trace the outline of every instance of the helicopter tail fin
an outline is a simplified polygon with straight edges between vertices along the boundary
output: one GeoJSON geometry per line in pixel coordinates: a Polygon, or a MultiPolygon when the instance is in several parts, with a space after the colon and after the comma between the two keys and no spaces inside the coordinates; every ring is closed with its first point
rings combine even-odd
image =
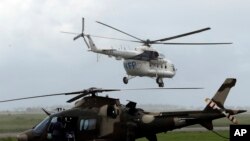
{"type": "MultiPolygon", "coordinates": [[[[237,124],[239,124],[238,123],[237,119],[232,115],[235,115],[241,113],[246,112],[246,110],[233,110],[224,108],[224,103],[229,93],[231,88],[235,86],[236,82],[236,79],[234,78],[227,78],[221,86],[217,92],[212,99],[206,98],[205,100],[207,104],[207,105],[204,110],[206,112],[211,112],[218,111],[230,120],[232,123],[237,124]]],[[[203,126],[207,128],[208,129],[210,129],[206,127],[210,127],[204,124],[200,124],[203,126]]]]}
{"type": "MultiPolygon", "coordinates": [[[[213,97],[212,99],[206,98],[205,100],[207,104],[207,105],[204,109],[205,112],[212,112],[216,110],[218,110],[228,118],[234,123],[237,124],[237,121],[231,114],[227,113],[225,108],[224,107],[224,103],[229,93],[231,88],[235,86],[236,82],[236,79],[234,78],[227,78],[224,82],[220,87],[213,97]]],[[[213,127],[212,120],[208,120],[206,121],[202,121],[200,124],[204,127],[209,130],[213,130],[213,127]]]]}
{"type": "Polygon", "coordinates": [[[93,41],[91,37],[89,36],[91,35],[86,35],[86,37],[87,37],[89,42],[89,46],[90,50],[95,52],[96,51],[98,50],[93,41]]]}
{"type": "Polygon", "coordinates": [[[227,78],[221,86],[213,97],[212,100],[206,99],[206,102],[208,102],[208,104],[205,108],[204,111],[210,111],[214,109],[212,108],[214,104],[214,103],[219,106],[219,107],[224,109],[224,103],[228,95],[228,92],[229,94],[231,88],[235,86],[236,82],[236,79],[234,78],[227,78]]]}

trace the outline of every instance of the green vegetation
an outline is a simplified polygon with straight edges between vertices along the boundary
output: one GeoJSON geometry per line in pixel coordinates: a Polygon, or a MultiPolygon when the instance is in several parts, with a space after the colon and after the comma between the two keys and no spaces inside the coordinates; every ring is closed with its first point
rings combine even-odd
{"type": "Polygon", "coordinates": [[[2,114],[4,115],[0,115],[0,133],[15,132],[21,132],[23,131],[31,128],[41,121],[46,115],[42,114],[2,114]]]}
{"type": "MultiPolygon", "coordinates": [[[[159,134],[157,135],[158,139],[158,141],[227,141],[229,140],[220,137],[211,132],[207,131],[202,132],[198,131],[199,132],[168,132],[166,135],[165,133],[159,134]]],[[[15,141],[15,138],[0,138],[0,141],[15,141]]],[[[229,135],[228,131],[220,131],[218,132],[224,136],[229,137],[229,135]]],[[[149,141],[145,138],[140,138],[142,139],[138,139],[137,141],[149,141]]]]}
{"type": "MultiPolygon", "coordinates": [[[[169,132],[165,134],[164,133],[160,134],[157,135],[158,141],[228,141],[228,139],[225,139],[218,136],[211,132],[207,131],[202,132],[200,131],[189,131],[187,132],[169,132]]],[[[219,131],[219,133],[226,137],[229,137],[229,131],[219,131]]],[[[147,141],[146,137],[141,139],[136,140],[138,141],[147,141]]]]}
{"type": "Polygon", "coordinates": [[[5,138],[0,138],[0,141],[17,141],[17,139],[12,137],[9,137],[5,138]]]}

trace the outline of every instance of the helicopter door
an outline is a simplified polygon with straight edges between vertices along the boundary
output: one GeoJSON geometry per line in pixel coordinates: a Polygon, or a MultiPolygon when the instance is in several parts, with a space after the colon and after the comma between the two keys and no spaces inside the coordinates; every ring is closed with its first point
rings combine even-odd
{"type": "Polygon", "coordinates": [[[56,126],[55,126],[57,123],[59,118],[60,118],[60,121],[63,127],[62,126],[61,131],[65,136],[62,138],[68,141],[71,140],[75,141],[73,140],[75,140],[75,136],[77,124],[78,119],[77,117],[65,116],[64,117],[53,117],[51,120],[47,130],[48,131],[47,135],[47,139],[52,140],[53,136],[53,132],[56,130],[58,130],[58,128],[56,129],[55,130],[56,126]]]}
{"type": "Polygon", "coordinates": [[[64,120],[65,128],[64,126],[65,132],[65,133],[67,141],[75,141],[75,137],[77,129],[77,125],[78,117],[74,117],[69,116],[65,117],[64,116],[64,120]]]}
{"type": "Polygon", "coordinates": [[[99,122],[98,118],[94,117],[96,118],[90,118],[82,117],[84,118],[80,118],[78,124],[77,134],[77,138],[82,139],[88,140],[91,139],[96,138],[99,133],[99,122]]]}

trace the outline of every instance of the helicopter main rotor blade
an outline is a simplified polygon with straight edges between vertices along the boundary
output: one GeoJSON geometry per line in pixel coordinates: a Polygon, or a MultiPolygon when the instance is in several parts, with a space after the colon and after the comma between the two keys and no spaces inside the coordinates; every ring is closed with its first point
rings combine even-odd
{"type": "Polygon", "coordinates": [[[139,38],[125,32],[111,26],[98,21],[95,21],[100,24],[108,27],[113,29],[126,35],[136,39],[142,42],[143,43],[145,43],[145,41],[139,38]]]}
{"type": "MultiPolygon", "coordinates": [[[[80,95],[74,97],[67,101],[69,103],[73,102],[85,96],[90,94],[95,95],[97,93],[107,92],[112,91],[120,91],[120,89],[106,89],[98,88],[92,87],[94,88],[90,88],[82,91],[78,91],[79,95],[80,93],[80,95]]],[[[73,94],[76,94],[77,92],[73,92],[73,94]]]]}
{"type": "Polygon", "coordinates": [[[149,88],[127,89],[106,89],[91,87],[93,88],[86,89],[79,91],[70,92],[66,93],[50,94],[46,95],[42,95],[27,97],[19,98],[4,100],[0,101],[0,103],[7,102],[22,100],[31,99],[39,98],[44,97],[58,96],[63,95],[77,95],[77,96],[72,98],[66,102],[72,102],[78,99],[87,95],[91,94],[95,95],[97,93],[107,92],[114,91],[118,91],[135,90],[159,90],[170,89],[174,90],[181,89],[179,90],[196,89],[204,89],[200,87],[185,87],[163,88],[149,88]]]}
{"type": "Polygon", "coordinates": [[[233,44],[229,42],[214,43],[179,43],[169,42],[163,43],[165,42],[162,43],[158,42],[160,43],[153,43],[156,44],[173,45],[222,45],[233,44]]]}
{"type": "Polygon", "coordinates": [[[6,100],[0,101],[0,103],[14,101],[23,100],[28,99],[32,99],[44,97],[58,96],[61,95],[66,95],[66,93],[58,93],[60,94],[56,94],[42,95],[27,97],[19,98],[6,100]]]}
{"type": "Polygon", "coordinates": [[[126,39],[117,38],[104,36],[101,36],[89,34],[90,36],[98,38],[101,38],[115,40],[123,41],[134,42],[141,43],[141,41],[130,40],[126,39]]]}
{"type": "Polygon", "coordinates": [[[70,32],[64,31],[63,31],[59,31],[62,33],[66,34],[70,34],[77,35],[81,33],[70,32]]]}
{"type": "Polygon", "coordinates": [[[201,87],[173,87],[171,88],[136,88],[132,89],[134,88],[130,89],[121,89],[121,91],[132,90],[132,91],[137,90],[185,90],[200,89],[205,89],[201,87]]]}
{"type": "Polygon", "coordinates": [[[72,98],[67,101],[69,103],[73,102],[74,101],[79,99],[80,98],[85,96],[86,95],[88,94],[83,94],[85,93],[81,94],[72,98]]]}
{"type": "MultiPolygon", "coordinates": [[[[116,38],[112,37],[102,36],[90,34],[87,35],[97,38],[100,38],[114,40],[124,41],[133,42],[141,43],[141,41],[130,40],[126,39],[116,38]]],[[[69,32],[65,31],[60,31],[62,33],[67,34],[78,35],[82,33],[69,32]]],[[[83,35],[86,36],[86,34],[83,35]]]]}
{"type": "Polygon", "coordinates": [[[208,28],[205,28],[194,31],[182,34],[170,37],[165,38],[152,41],[150,41],[151,45],[152,43],[161,42],[174,39],[179,38],[190,35],[202,32],[208,30],[212,29],[210,27],[206,27],[208,28]]]}
{"type": "Polygon", "coordinates": [[[18,98],[5,100],[0,101],[0,103],[7,102],[22,100],[31,99],[46,97],[56,96],[65,95],[75,95],[79,94],[80,97],[87,96],[85,95],[99,93],[103,92],[116,91],[120,91],[120,89],[107,89],[95,88],[93,87],[88,89],[77,91],[65,93],[61,93],[53,94],[42,95],[27,97],[18,98]]]}

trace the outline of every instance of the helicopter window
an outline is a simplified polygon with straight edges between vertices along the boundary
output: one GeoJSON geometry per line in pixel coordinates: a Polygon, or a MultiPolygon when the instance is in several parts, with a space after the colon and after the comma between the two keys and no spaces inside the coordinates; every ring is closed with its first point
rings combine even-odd
{"type": "Polygon", "coordinates": [[[83,118],[80,122],[80,131],[92,130],[96,129],[96,119],[86,119],[84,120],[83,118]]]}
{"type": "Polygon", "coordinates": [[[53,117],[51,121],[51,123],[56,123],[57,122],[57,118],[59,117],[53,117]]]}
{"type": "Polygon", "coordinates": [[[39,134],[43,133],[44,130],[49,121],[49,117],[46,117],[45,119],[33,128],[33,130],[34,132],[39,134]]]}
{"type": "Polygon", "coordinates": [[[53,123],[54,125],[57,121],[57,118],[59,117],[53,117],[50,122],[50,124],[48,128],[48,131],[51,132],[52,132],[54,127],[53,128],[53,123]]]}
{"type": "Polygon", "coordinates": [[[89,124],[88,120],[85,120],[84,124],[83,125],[83,129],[86,130],[87,130],[89,124]]]}
{"type": "Polygon", "coordinates": [[[173,66],[175,65],[172,65],[173,71],[176,71],[175,67],[173,66]]]}
{"type": "Polygon", "coordinates": [[[165,65],[165,69],[167,69],[167,65],[165,65]]]}

